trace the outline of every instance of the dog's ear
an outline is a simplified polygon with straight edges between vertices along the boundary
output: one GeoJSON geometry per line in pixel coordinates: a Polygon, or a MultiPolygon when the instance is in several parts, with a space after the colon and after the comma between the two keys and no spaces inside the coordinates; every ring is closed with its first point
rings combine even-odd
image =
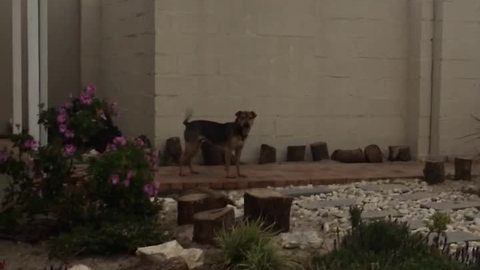
{"type": "Polygon", "coordinates": [[[237,118],[241,116],[242,112],[243,111],[238,111],[235,115],[237,118]]]}
{"type": "Polygon", "coordinates": [[[257,114],[253,111],[250,112],[250,117],[251,119],[255,119],[257,116],[257,114]]]}

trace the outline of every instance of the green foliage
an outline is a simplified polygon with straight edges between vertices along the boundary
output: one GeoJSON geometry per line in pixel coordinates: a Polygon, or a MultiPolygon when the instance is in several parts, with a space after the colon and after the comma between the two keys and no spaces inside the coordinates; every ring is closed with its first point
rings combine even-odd
{"type": "Polygon", "coordinates": [[[446,213],[437,212],[431,216],[429,221],[425,223],[429,229],[430,232],[434,232],[435,233],[440,234],[446,231],[447,227],[447,226],[451,221],[449,215],[446,213]]]}
{"type": "Polygon", "coordinates": [[[418,234],[411,234],[409,229],[406,224],[393,221],[377,221],[369,223],[363,223],[360,221],[359,225],[346,235],[343,238],[337,249],[325,255],[314,256],[311,263],[312,270],[372,270],[376,269],[389,270],[432,270],[436,269],[447,270],[461,270],[466,268],[459,263],[452,261],[447,257],[441,254],[440,250],[430,247],[427,240],[429,238],[418,234]]]}
{"type": "Polygon", "coordinates": [[[81,153],[91,149],[95,149],[100,152],[104,151],[107,144],[113,140],[113,138],[121,135],[119,129],[113,124],[113,118],[116,114],[114,104],[102,99],[95,97],[96,87],[93,85],[88,85],[82,92],[79,97],[72,98],[63,105],[57,108],[49,108],[40,113],[39,123],[43,125],[48,131],[50,143],[56,141],[64,145],[71,144],[78,148],[81,153]]]}
{"type": "Polygon", "coordinates": [[[294,265],[279,254],[279,248],[272,243],[273,236],[260,220],[253,222],[245,221],[236,225],[232,228],[228,230],[224,230],[219,233],[217,237],[217,242],[223,252],[225,265],[230,269],[239,270],[250,270],[289,269],[294,265]]]}
{"type": "Polygon", "coordinates": [[[71,231],[63,234],[50,242],[50,256],[56,258],[66,258],[71,256],[86,255],[109,255],[121,253],[132,252],[138,247],[152,245],[164,242],[168,239],[159,229],[160,225],[150,219],[140,219],[136,220],[123,221],[120,223],[104,223],[99,226],[90,225],[77,227],[71,231]]]}
{"type": "Polygon", "coordinates": [[[364,207],[354,206],[350,206],[349,211],[351,222],[352,229],[353,228],[357,228],[360,224],[362,220],[361,219],[361,215],[364,209],[362,208],[364,207]]]}

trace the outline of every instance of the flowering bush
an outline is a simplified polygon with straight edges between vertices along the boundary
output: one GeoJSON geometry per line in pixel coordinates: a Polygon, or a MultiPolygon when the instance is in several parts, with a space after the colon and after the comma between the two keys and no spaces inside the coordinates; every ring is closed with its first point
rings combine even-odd
{"type": "Polygon", "coordinates": [[[82,92],[78,98],[73,98],[62,106],[55,108],[50,108],[41,112],[39,123],[45,126],[48,130],[50,142],[58,140],[64,145],[69,145],[68,151],[79,150],[82,152],[92,149],[103,152],[106,146],[113,138],[121,135],[120,131],[113,123],[112,119],[116,114],[115,103],[110,103],[104,100],[95,97],[96,87],[93,85],[88,85],[82,92]]]}
{"type": "Polygon", "coordinates": [[[91,158],[89,162],[87,188],[90,200],[96,203],[97,207],[96,211],[103,216],[113,215],[117,215],[116,211],[121,211],[123,215],[150,215],[155,214],[158,210],[154,199],[158,191],[158,185],[153,181],[154,177],[153,173],[155,169],[156,158],[153,151],[146,147],[142,139],[138,138],[132,142],[128,141],[123,137],[115,137],[112,144],[107,145],[107,151],[97,158],[91,158]]]}

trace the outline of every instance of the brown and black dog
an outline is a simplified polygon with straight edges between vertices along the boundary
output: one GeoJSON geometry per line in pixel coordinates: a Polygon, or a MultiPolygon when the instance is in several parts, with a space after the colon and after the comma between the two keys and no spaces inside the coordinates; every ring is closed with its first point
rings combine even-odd
{"type": "Polygon", "coordinates": [[[192,163],[192,159],[198,151],[202,143],[206,142],[211,143],[223,148],[225,152],[225,161],[227,176],[229,178],[236,178],[230,175],[230,165],[233,152],[234,154],[237,172],[238,177],[246,177],[240,173],[239,163],[242,150],[245,142],[253,125],[255,119],[257,115],[252,111],[240,111],[235,114],[236,118],[234,122],[220,123],[205,120],[189,121],[192,115],[191,113],[188,114],[183,123],[186,127],[184,132],[185,148],[179,161],[179,172],[180,176],[184,176],[182,169],[183,165],[187,163],[192,174],[198,174],[193,170],[192,163]]]}

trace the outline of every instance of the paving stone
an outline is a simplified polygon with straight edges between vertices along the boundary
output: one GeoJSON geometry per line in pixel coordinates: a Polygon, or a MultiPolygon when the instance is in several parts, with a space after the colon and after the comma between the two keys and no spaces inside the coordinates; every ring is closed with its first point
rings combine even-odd
{"type": "Polygon", "coordinates": [[[423,222],[425,221],[419,220],[411,220],[407,221],[407,224],[411,230],[415,230],[426,227],[425,223],[423,222]]]}
{"type": "Polygon", "coordinates": [[[480,201],[464,201],[460,202],[452,201],[446,201],[448,202],[431,203],[433,202],[425,203],[421,204],[421,207],[426,208],[432,208],[439,211],[458,210],[469,208],[480,208],[480,201]]]}
{"type": "Polygon", "coordinates": [[[282,190],[280,192],[285,195],[293,197],[308,196],[306,197],[319,194],[330,193],[332,190],[327,186],[317,186],[319,187],[307,188],[290,188],[282,190]]]}
{"type": "MultiPolygon", "coordinates": [[[[447,237],[447,243],[451,244],[452,243],[461,243],[475,241],[480,241],[480,235],[476,235],[468,232],[458,231],[454,232],[448,232],[446,233],[447,237]]],[[[429,238],[432,243],[433,241],[433,237],[437,236],[435,235],[437,234],[431,234],[429,238]]],[[[443,241],[444,237],[441,237],[441,241],[443,241]]]]}
{"type": "Polygon", "coordinates": [[[340,200],[332,200],[314,201],[300,202],[299,205],[304,208],[311,210],[314,210],[322,208],[343,207],[345,207],[353,205],[357,202],[356,201],[351,199],[342,199],[340,200]]]}
{"type": "Polygon", "coordinates": [[[402,194],[394,196],[395,199],[403,202],[404,201],[415,201],[423,199],[435,197],[436,195],[432,193],[426,192],[413,192],[415,193],[402,194]]]}
{"type": "Polygon", "coordinates": [[[401,216],[401,214],[396,211],[392,210],[383,210],[381,211],[366,211],[362,212],[362,219],[373,220],[386,218],[390,216],[394,218],[397,217],[401,216]]]}
{"type": "Polygon", "coordinates": [[[398,190],[401,192],[406,192],[410,189],[406,186],[401,184],[367,184],[363,186],[360,186],[358,187],[366,191],[379,192],[383,190],[398,190]]]}

